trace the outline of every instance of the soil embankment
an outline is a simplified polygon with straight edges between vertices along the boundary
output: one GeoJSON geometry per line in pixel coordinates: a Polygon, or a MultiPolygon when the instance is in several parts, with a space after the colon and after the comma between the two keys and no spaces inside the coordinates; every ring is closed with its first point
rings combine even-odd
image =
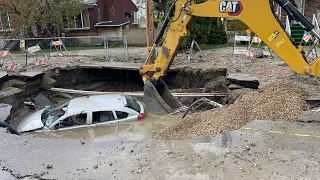
{"type": "Polygon", "coordinates": [[[164,129],[154,136],[154,139],[179,140],[198,136],[215,135],[228,131],[237,130],[250,121],[257,120],[275,120],[292,121],[296,120],[301,113],[309,107],[304,100],[307,94],[297,85],[292,83],[280,81],[275,83],[269,84],[263,88],[262,92],[249,92],[242,95],[235,101],[235,103],[225,107],[214,109],[204,112],[193,114],[177,123],[164,129]]]}

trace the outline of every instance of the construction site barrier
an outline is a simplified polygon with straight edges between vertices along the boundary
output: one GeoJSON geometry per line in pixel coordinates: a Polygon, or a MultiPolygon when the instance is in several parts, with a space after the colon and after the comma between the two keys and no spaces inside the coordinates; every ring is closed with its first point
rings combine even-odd
{"type": "Polygon", "coordinates": [[[252,43],[259,43],[259,44],[263,41],[258,37],[253,37],[252,40],[251,44],[252,43]]]}
{"type": "Polygon", "coordinates": [[[14,71],[15,69],[15,64],[12,57],[11,58],[11,54],[10,51],[0,51],[0,58],[2,58],[1,69],[1,70],[6,71],[14,71]],[[5,61],[7,57],[10,57],[12,62],[11,64],[5,64],[5,61]]]}
{"type": "Polygon", "coordinates": [[[250,41],[250,37],[248,36],[237,36],[236,34],[235,39],[235,41],[242,41],[249,42],[250,41]]]}
{"type": "Polygon", "coordinates": [[[254,53],[252,52],[247,52],[247,56],[252,57],[254,56],[254,53]]]}
{"type": "MultiPolygon", "coordinates": [[[[52,46],[54,46],[57,52],[58,56],[65,57],[63,56],[68,56],[69,53],[68,52],[62,40],[60,38],[58,41],[54,41],[52,42],[52,46]],[[62,47],[63,49],[65,51],[62,51],[62,47]]],[[[51,49],[50,47],[50,51],[51,53],[51,49]]]]}
{"type": "Polygon", "coordinates": [[[37,52],[41,50],[40,46],[38,45],[31,47],[27,49],[27,52],[31,54],[37,52]]]}
{"type": "Polygon", "coordinates": [[[45,59],[37,60],[35,64],[38,66],[39,65],[46,65],[48,63],[48,59],[47,58],[43,58],[45,59]]]}
{"type": "Polygon", "coordinates": [[[311,38],[312,36],[309,34],[304,34],[302,40],[305,40],[303,41],[308,42],[311,38]]]}
{"type": "MultiPolygon", "coordinates": [[[[37,38],[10,38],[1,40],[9,43],[4,43],[0,49],[7,50],[13,50],[15,51],[20,50],[19,56],[29,56],[25,59],[29,58],[34,57],[34,54],[27,53],[27,49],[38,44],[40,45],[41,49],[45,54],[48,58],[49,63],[52,56],[60,57],[63,56],[68,56],[72,55],[71,50],[70,52],[69,47],[76,50],[79,48],[80,53],[84,47],[95,47],[104,52],[97,55],[103,57],[104,57],[105,61],[113,61],[116,59],[120,58],[125,60],[129,60],[129,52],[128,41],[127,36],[78,36],[74,37],[59,37],[37,38]],[[58,54],[53,45],[53,44],[58,45],[57,48],[61,49],[58,54]],[[67,50],[66,52],[61,45],[63,43],[67,50]]],[[[140,39],[146,36],[130,36],[130,41],[141,42],[140,39]]],[[[28,68],[28,59],[25,63],[27,70],[28,68]]],[[[34,65],[34,60],[30,62],[34,65]]],[[[89,51],[85,53],[90,53],[89,51]]],[[[13,56],[15,58],[17,57],[13,56]]],[[[1,65],[1,59],[0,62],[1,65]]]]}
{"type": "Polygon", "coordinates": [[[7,57],[11,56],[11,53],[8,51],[0,51],[0,57],[4,58],[7,57]]]}
{"type": "Polygon", "coordinates": [[[66,51],[64,52],[59,53],[59,56],[63,56],[61,57],[66,56],[68,55],[68,52],[66,51]]]}
{"type": "Polygon", "coordinates": [[[237,54],[238,55],[246,55],[248,51],[248,48],[237,48],[236,46],[237,42],[248,42],[248,46],[249,48],[250,40],[250,36],[243,36],[235,35],[234,39],[233,54],[233,55],[237,54]]]}
{"type": "Polygon", "coordinates": [[[41,47],[38,45],[34,45],[36,46],[29,47],[27,50],[28,53],[31,54],[35,54],[36,57],[34,58],[35,64],[36,66],[43,65],[48,63],[48,59],[47,57],[42,51],[41,47]],[[41,56],[37,53],[40,52],[41,52],[41,56]]]}
{"type": "MultiPolygon", "coordinates": [[[[255,57],[254,56],[260,46],[262,42],[262,39],[260,37],[254,36],[251,41],[249,46],[247,56],[251,57],[255,57]],[[258,45],[254,48],[252,48],[253,44],[257,44],[258,45]]],[[[270,48],[266,47],[268,50],[269,51],[262,50],[263,57],[264,56],[271,56],[273,58],[272,52],[271,52],[270,48]]]]}
{"type": "Polygon", "coordinates": [[[53,44],[55,46],[61,46],[65,44],[60,40],[58,41],[54,41],[53,44]]]}
{"type": "Polygon", "coordinates": [[[15,69],[15,64],[11,64],[9,65],[3,65],[2,70],[5,71],[14,71],[15,69]]]}
{"type": "Polygon", "coordinates": [[[303,42],[305,42],[303,46],[303,51],[307,45],[308,46],[311,48],[308,53],[305,54],[307,54],[306,57],[308,57],[310,53],[312,54],[313,58],[317,58],[318,57],[316,49],[316,44],[313,44],[318,42],[313,40],[315,40],[310,33],[310,32],[305,31],[300,43],[301,46],[303,42]],[[312,42],[313,41],[315,42],[312,42]]]}

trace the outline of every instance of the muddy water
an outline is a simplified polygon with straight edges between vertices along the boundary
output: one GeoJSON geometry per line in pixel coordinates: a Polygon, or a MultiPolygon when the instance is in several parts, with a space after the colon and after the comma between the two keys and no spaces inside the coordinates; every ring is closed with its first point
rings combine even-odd
{"type": "Polygon", "coordinates": [[[0,175],[1,179],[8,180],[14,180],[17,179],[12,176],[11,175],[9,172],[4,171],[0,171],[0,175]]]}
{"type": "MultiPolygon", "coordinates": [[[[0,144],[0,168],[5,166],[17,174],[32,177],[36,174],[43,179],[151,179],[159,180],[166,179],[174,180],[195,179],[243,179],[247,180],[260,179],[312,179],[319,176],[320,149],[319,144],[319,126],[314,124],[305,124],[290,122],[256,121],[248,123],[245,127],[252,129],[259,129],[254,131],[240,130],[222,133],[214,137],[203,137],[182,141],[169,141],[149,140],[153,133],[159,129],[180,119],[181,115],[157,116],[147,114],[145,121],[132,122],[115,126],[109,126],[64,132],[42,133],[36,135],[47,138],[34,138],[29,136],[19,137],[8,134],[0,130],[0,136],[4,136],[0,144]],[[87,140],[78,140],[84,138],[87,140]]],[[[10,177],[10,173],[0,173],[0,179],[10,177]]]]}
{"type": "Polygon", "coordinates": [[[151,139],[153,134],[157,133],[160,130],[167,126],[176,122],[182,118],[183,114],[171,115],[155,115],[151,113],[146,113],[145,119],[141,121],[136,121],[128,122],[117,125],[108,125],[92,127],[82,128],[71,130],[62,131],[42,132],[36,132],[28,133],[28,135],[33,135],[44,138],[57,139],[55,138],[71,139],[75,139],[93,141],[109,141],[116,138],[121,137],[126,139],[135,141],[151,139]]]}

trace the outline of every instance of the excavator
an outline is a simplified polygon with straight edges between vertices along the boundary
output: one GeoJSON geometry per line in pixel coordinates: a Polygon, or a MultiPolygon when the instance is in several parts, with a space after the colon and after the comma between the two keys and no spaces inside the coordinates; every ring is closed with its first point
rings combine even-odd
{"type": "Polygon", "coordinates": [[[203,17],[232,18],[243,22],[276,54],[295,72],[303,75],[320,76],[320,58],[313,59],[311,62],[307,60],[309,53],[305,53],[302,46],[295,43],[291,36],[286,32],[284,27],[275,12],[275,4],[280,6],[286,13],[290,17],[302,26],[305,30],[315,37],[314,43],[311,48],[313,48],[318,44],[320,37],[314,25],[304,16],[298,11],[294,5],[287,0],[231,0],[227,1],[223,0],[176,0],[171,6],[153,46],[144,64],[139,69],[144,85],[144,92],[143,97],[146,107],[151,113],[161,115],[171,113],[180,109],[182,105],[170,92],[163,79],[174,60],[181,42],[187,36],[189,24],[194,16],[203,17]],[[153,51],[159,43],[165,32],[166,34],[163,42],[155,59],[150,58],[153,51]]]}

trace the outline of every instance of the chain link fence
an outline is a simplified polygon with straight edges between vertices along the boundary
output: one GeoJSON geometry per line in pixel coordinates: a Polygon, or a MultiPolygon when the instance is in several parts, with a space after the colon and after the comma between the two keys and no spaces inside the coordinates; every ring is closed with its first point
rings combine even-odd
{"type": "MultiPolygon", "coordinates": [[[[6,51],[10,52],[16,63],[23,63],[27,66],[31,63],[37,63],[37,61],[44,59],[57,61],[61,60],[61,63],[63,63],[63,59],[69,57],[93,57],[103,62],[112,61],[120,61],[124,62],[129,61],[130,58],[129,49],[132,48],[135,54],[134,47],[128,47],[128,39],[126,36],[120,37],[94,36],[82,36],[78,37],[65,37],[43,38],[36,38],[14,39],[0,39],[0,51],[6,51]]],[[[3,59],[9,59],[9,57],[0,57],[3,59]]],[[[12,62],[6,61],[4,61],[10,63],[12,62]]]]}

